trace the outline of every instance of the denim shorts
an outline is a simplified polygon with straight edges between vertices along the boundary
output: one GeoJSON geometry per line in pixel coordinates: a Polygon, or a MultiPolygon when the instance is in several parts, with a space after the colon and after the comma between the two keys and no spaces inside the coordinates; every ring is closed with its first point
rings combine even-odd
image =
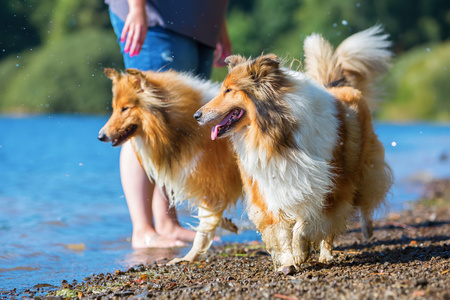
{"type": "Polygon", "coordinates": [[[172,69],[178,71],[189,72],[209,79],[212,70],[213,56],[214,50],[210,47],[197,42],[195,40],[176,33],[161,27],[149,27],[147,35],[139,55],[130,57],[128,53],[124,53],[125,42],[121,42],[120,38],[124,23],[119,17],[110,11],[110,15],[111,23],[115,32],[124,60],[125,68],[135,68],[144,71],[150,70],[157,71],[172,69]]]}

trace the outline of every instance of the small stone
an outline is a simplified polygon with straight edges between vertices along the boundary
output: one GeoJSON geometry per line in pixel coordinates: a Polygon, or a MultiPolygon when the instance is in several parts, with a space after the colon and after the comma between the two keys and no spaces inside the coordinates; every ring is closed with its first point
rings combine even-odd
{"type": "Polygon", "coordinates": [[[296,270],[294,266],[292,264],[291,266],[287,266],[283,268],[282,273],[285,275],[291,275],[295,274],[296,270]]]}

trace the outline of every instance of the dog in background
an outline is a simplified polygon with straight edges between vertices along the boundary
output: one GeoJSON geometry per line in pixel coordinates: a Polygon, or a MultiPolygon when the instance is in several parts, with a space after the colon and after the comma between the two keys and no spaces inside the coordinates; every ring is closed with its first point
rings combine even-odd
{"type": "Polygon", "coordinates": [[[311,35],[304,41],[305,63],[305,72],[301,73],[281,67],[280,59],[271,53],[250,60],[236,55],[227,58],[229,72],[217,96],[194,114],[200,124],[216,123],[210,134],[213,140],[226,137],[231,140],[236,153],[245,191],[249,216],[260,232],[277,270],[288,273],[308,259],[311,245],[320,248],[319,262],[326,263],[332,260],[333,240],[346,230],[347,221],[359,209],[364,237],[370,237],[373,231],[372,216],[374,209],[383,203],[393,181],[391,171],[385,160],[385,150],[374,131],[371,114],[367,101],[375,97],[376,91],[373,86],[377,77],[387,71],[391,55],[388,38],[378,25],[347,38],[336,50],[318,34],[311,35]]]}
{"type": "Polygon", "coordinates": [[[173,263],[180,260],[193,261],[208,250],[213,240],[216,227],[219,225],[236,233],[237,229],[230,220],[222,219],[223,210],[235,204],[242,193],[242,184],[235,156],[229,143],[226,138],[218,143],[211,141],[208,129],[200,127],[192,117],[195,111],[218,93],[220,86],[209,81],[205,81],[190,75],[173,71],[159,72],[143,72],[133,69],[127,69],[125,73],[119,73],[113,69],[106,68],[103,72],[112,80],[113,88],[112,115],[99,133],[98,139],[105,142],[111,142],[113,146],[118,146],[130,139],[137,157],[150,179],[155,181],[158,186],[165,187],[173,205],[187,198],[198,207],[199,224],[192,248],[183,259],[174,259],[173,263]]]}

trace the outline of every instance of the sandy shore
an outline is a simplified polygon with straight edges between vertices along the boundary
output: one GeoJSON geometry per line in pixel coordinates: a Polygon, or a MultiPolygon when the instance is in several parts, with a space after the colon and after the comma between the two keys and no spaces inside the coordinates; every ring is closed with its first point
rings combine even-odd
{"type": "MultiPolygon", "coordinates": [[[[41,296],[37,288],[29,289],[25,295],[33,299],[145,299],[149,298],[166,299],[368,299],[450,299],[450,180],[431,183],[427,196],[435,200],[421,200],[408,210],[400,213],[390,214],[384,219],[377,222],[373,238],[368,241],[362,240],[357,222],[350,226],[348,233],[337,241],[334,253],[336,259],[331,265],[316,263],[318,254],[314,253],[308,262],[302,265],[301,271],[290,276],[274,272],[271,260],[263,245],[259,243],[237,244],[213,247],[203,259],[195,263],[184,263],[174,266],[165,266],[166,260],[160,260],[156,263],[136,266],[125,271],[117,271],[111,274],[100,274],[85,278],[82,282],[63,282],[60,288],[51,291],[45,296],[41,296]]],[[[0,294],[2,298],[19,298],[13,291],[0,294]]]]}

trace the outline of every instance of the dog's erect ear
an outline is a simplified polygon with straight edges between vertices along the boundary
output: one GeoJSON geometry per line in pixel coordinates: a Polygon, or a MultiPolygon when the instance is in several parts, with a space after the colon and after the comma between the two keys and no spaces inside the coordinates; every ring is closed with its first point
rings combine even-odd
{"type": "Polygon", "coordinates": [[[238,65],[246,61],[247,60],[243,57],[239,55],[230,55],[232,56],[228,56],[224,61],[228,66],[230,72],[236,65],[238,65]]]}
{"type": "Polygon", "coordinates": [[[110,79],[114,82],[118,80],[120,78],[120,74],[114,69],[110,68],[104,68],[104,74],[110,79]]]}
{"type": "Polygon", "coordinates": [[[279,69],[281,60],[276,55],[272,54],[268,54],[259,57],[252,60],[248,67],[248,72],[254,80],[259,81],[266,76],[270,74],[279,69]]]}
{"type": "Polygon", "coordinates": [[[272,68],[279,68],[280,62],[281,62],[279,58],[274,54],[266,54],[268,55],[261,56],[256,59],[257,63],[258,63],[262,66],[264,66],[272,68]]]}
{"type": "Polygon", "coordinates": [[[139,91],[137,92],[142,92],[151,93],[152,97],[158,99],[162,101],[166,100],[165,90],[158,81],[152,80],[151,75],[147,74],[147,76],[141,71],[137,69],[126,69],[126,71],[130,76],[129,80],[132,85],[139,91]]]}
{"type": "Polygon", "coordinates": [[[146,81],[145,76],[141,70],[135,69],[130,68],[125,71],[130,75],[131,75],[129,79],[130,83],[137,89],[145,89],[147,85],[146,81]]]}

